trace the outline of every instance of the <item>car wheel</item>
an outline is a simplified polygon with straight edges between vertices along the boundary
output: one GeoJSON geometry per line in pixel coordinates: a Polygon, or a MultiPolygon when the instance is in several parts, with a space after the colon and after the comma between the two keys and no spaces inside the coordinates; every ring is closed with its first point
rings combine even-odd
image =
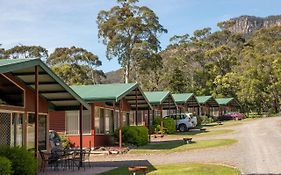
{"type": "Polygon", "coordinates": [[[179,126],[179,130],[180,132],[184,132],[187,131],[187,128],[185,124],[183,124],[179,126]]]}

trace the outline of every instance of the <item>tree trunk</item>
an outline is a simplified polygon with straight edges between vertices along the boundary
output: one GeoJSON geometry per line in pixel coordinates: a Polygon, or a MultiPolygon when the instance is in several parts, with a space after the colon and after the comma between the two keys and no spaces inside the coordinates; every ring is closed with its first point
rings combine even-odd
{"type": "Polygon", "coordinates": [[[125,68],[125,82],[126,84],[129,83],[129,72],[130,66],[128,63],[125,68]]]}

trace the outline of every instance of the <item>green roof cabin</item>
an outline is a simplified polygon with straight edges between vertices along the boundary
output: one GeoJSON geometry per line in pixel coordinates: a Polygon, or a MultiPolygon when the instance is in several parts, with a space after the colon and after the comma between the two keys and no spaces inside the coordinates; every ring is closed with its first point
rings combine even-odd
{"type": "Polygon", "coordinates": [[[199,103],[196,98],[194,94],[192,93],[182,93],[180,94],[172,94],[173,97],[180,111],[180,113],[183,112],[195,113],[195,114],[199,115],[199,103]]]}
{"type": "MultiPolygon", "coordinates": [[[[53,111],[62,111],[90,109],[90,106],[75,92],[58,77],[57,77],[45,63],[39,59],[0,59],[0,141],[0,145],[20,146],[24,146],[28,149],[33,149],[36,157],[39,150],[48,150],[49,148],[48,132],[49,128],[50,112],[53,111]]],[[[82,135],[78,133],[77,137],[82,139],[82,135]]],[[[79,115],[80,119],[83,115],[79,115]]],[[[80,125],[78,121],[76,125],[80,125]]]]}
{"type": "Polygon", "coordinates": [[[220,114],[218,115],[222,115],[226,113],[231,112],[240,111],[241,107],[240,103],[234,98],[230,97],[231,98],[216,98],[216,100],[219,105],[219,110],[220,114]]]}
{"type": "MultiPolygon", "coordinates": [[[[71,89],[91,106],[90,110],[85,111],[84,114],[85,121],[83,127],[84,138],[83,147],[92,147],[112,145],[112,136],[115,130],[123,126],[132,125],[148,125],[148,124],[143,111],[151,110],[152,108],[146,97],[137,83],[121,84],[123,83],[118,83],[114,84],[81,85],[71,86],[71,89]]],[[[78,120],[77,115],[77,111],[73,111],[67,111],[60,114],[56,112],[51,115],[50,128],[66,134],[69,139],[78,146],[80,147],[77,134],[79,132],[77,122],[78,120]]],[[[122,146],[122,139],[120,139],[119,146],[122,146]]]]}
{"type": "Polygon", "coordinates": [[[196,98],[198,102],[200,105],[200,115],[217,116],[218,114],[217,110],[218,112],[219,105],[215,99],[211,96],[196,96],[196,98]]]}

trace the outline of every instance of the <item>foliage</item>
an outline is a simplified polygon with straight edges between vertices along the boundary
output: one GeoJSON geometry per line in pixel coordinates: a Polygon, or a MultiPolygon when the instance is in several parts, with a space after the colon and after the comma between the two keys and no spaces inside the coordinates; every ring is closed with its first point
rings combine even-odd
{"type": "MultiPolygon", "coordinates": [[[[132,144],[138,146],[146,145],[148,142],[149,141],[148,136],[148,130],[146,127],[142,126],[127,126],[122,128],[122,139],[123,143],[128,144],[132,144]]],[[[119,140],[119,129],[116,129],[114,133],[114,136],[116,140],[119,140]]]]}
{"type": "Polygon", "coordinates": [[[214,122],[213,118],[211,117],[205,116],[201,116],[199,117],[201,121],[201,124],[208,124],[214,122]]]}
{"type": "Polygon", "coordinates": [[[64,135],[60,135],[60,137],[63,148],[67,149],[73,146],[73,143],[71,143],[70,139],[64,135]]]}
{"type": "Polygon", "coordinates": [[[48,51],[47,49],[40,46],[31,46],[19,45],[5,51],[5,54],[7,58],[14,59],[34,58],[39,58],[43,60],[45,60],[48,56],[48,51]]]}
{"type": "MultiPolygon", "coordinates": [[[[176,132],[176,121],[174,119],[170,118],[164,118],[163,121],[163,125],[164,129],[163,131],[168,134],[172,134],[176,132]]],[[[160,124],[161,120],[160,117],[156,117],[154,121],[154,126],[153,126],[155,134],[156,133],[158,133],[161,129],[160,124]]]]}
{"type": "Polygon", "coordinates": [[[11,161],[12,165],[13,175],[27,175],[36,174],[36,172],[37,164],[33,154],[29,152],[24,148],[15,147],[11,147],[3,145],[3,146],[0,147],[0,156],[3,156],[7,158],[11,161]]]}
{"type": "Polygon", "coordinates": [[[153,54],[157,53],[160,48],[160,43],[158,39],[158,34],[165,33],[168,31],[159,23],[159,20],[155,13],[152,10],[145,6],[137,6],[136,4],[139,0],[117,0],[119,5],[113,7],[107,11],[103,10],[99,12],[97,19],[98,27],[98,37],[103,39],[103,43],[107,46],[106,55],[109,60],[113,58],[118,58],[118,60],[121,65],[125,70],[125,78],[126,84],[129,80],[130,70],[133,68],[136,70],[138,69],[140,59],[146,58],[150,58],[152,53],[153,54]]]}
{"type": "Polygon", "coordinates": [[[48,57],[47,62],[50,65],[54,72],[68,84],[70,85],[77,84],[94,84],[99,82],[101,77],[105,74],[101,71],[95,69],[101,65],[101,62],[97,56],[90,52],[82,48],[78,48],[78,47],[73,46],[69,48],[56,48],[54,52],[48,57]]]}
{"type": "Polygon", "coordinates": [[[0,156],[0,174],[3,175],[11,175],[12,173],[12,164],[10,160],[8,158],[0,156]]]}

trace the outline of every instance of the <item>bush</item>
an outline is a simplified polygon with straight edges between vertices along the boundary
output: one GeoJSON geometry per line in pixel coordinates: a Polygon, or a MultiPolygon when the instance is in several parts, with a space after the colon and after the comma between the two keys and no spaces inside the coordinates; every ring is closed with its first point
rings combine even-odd
{"type": "Polygon", "coordinates": [[[7,158],[5,157],[1,157],[0,155],[0,174],[3,175],[11,175],[12,173],[12,165],[11,161],[7,158]]]}
{"type": "Polygon", "coordinates": [[[69,138],[68,138],[64,135],[60,135],[60,137],[63,148],[67,149],[73,146],[73,142],[72,144],[69,138]]]}
{"type": "MultiPolygon", "coordinates": [[[[167,134],[172,134],[176,132],[176,121],[174,119],[170,118],[164,118],[163,121],[163,127],[164,127],[167,134]]],[[[156,117],[158,118],[155,118],[154,122],[154,126],[153,126],[155,133],[158,133],[161,129],[161,121],[160,117],[156,117]]]]}
{"type": "MultiPolygon", "coordinates": [[[[146,145],[147,144],[149,140],[148,135],[148,130],[146,127],[142,126],[127,126],[122,128],[122,139],[123,143],[128,144],[132,144],[138,146],[146,145]]],[[[119,141],[119,129],[117,129],[116,131],[115,129],[114,135],[115,139],[119,141]]]]}
{"type": "Polygon", "coordinates": [[[37,171],[36,170],[37,166],[36,159],[34,159],[34,155],[26,150],[25,148],[13,147],[5,146],[1,146],[0,149],[0,156],[3,156],[7,158],[11,161],[13,173],[13,175],[32,175],[36,174],[37,171]]]}
{"type": "Polygon", "coordinates": [[[213,118],[212,117],[204,116],[200,116],[201,120],[200,118],[201,122],[201,124],[208,124],[214,122],[213,118]]]}

